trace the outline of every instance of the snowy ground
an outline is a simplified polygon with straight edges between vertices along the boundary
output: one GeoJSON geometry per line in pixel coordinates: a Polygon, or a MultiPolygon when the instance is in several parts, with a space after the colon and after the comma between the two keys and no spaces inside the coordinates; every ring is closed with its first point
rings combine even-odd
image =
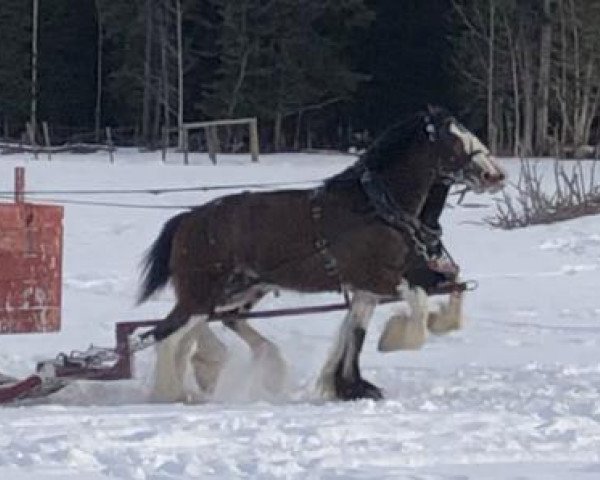
{"type": "MultiPolygon", "coordinates": [[[[465,278],[479,280],[480,288],[466,297],[467,328],[447,336],[431,338],[420,352],[377,353],[375,343],[393,306],[378,307],[365,347],[362,363],[365,376],[384,388],[387,400],[380,402],[323,403],[314,393],[314,380],[331,344],[342,313],[254,322],[281,347],[289,366],[289,386],[278,398],[266,398],[256,384],[261,372],[251,368],[248,355],[239,341],[215,324],[217,333],[231,346],[231,358],[214,400],[207,404],[154,405],[146,402],[154,353],[145,351],[136,358],[136,379],[115,383],[79,383],[48,399],[48,404],[0,408],[0,477],[14,479],[78,479],[283,478],[424,479],[600,479],[600,299],[598,289],[600,271],[600,218],[589,217],[559,224],[506,232],[491,229],[480,221],[493,212],[490,197],[467,196],[466,206],[446,209],[443,219],[446,243],[463,268],[465,278]]],[[[56,334],[0,337],[0,372],[24,375],[40,360],[63,350],[86,348],[89,343],[112,346],[115,321],[158,317],[168,312],[173,298],[169,291],[139,308],[134,307],[139,259],[164,222],[178,210],[100,207],[67,204],[65,210],[63,331],[56,334]]],[[[250,165],[247,157],[220,157],[223,163],[215,168],[203,157],[194,157],[194,166],[162,165],[156,155],[119,152],[116,165],[109,165],[105,156],[63,156],[46,162],[12,156],[0,158],[0,190],[12,190],[12,168],[19,163],[27,166],[27,185],[29,189],[156,188],[255,182],[304,181],[326,177],[353,161],[350,156],[265,155],[259,165],[250,165]]],[[[84,200],[157,205],[200,204],[217,194],[196,192],[183,194],[91,196],[84,200]]],[[[306,305],[340,300],[333,295],[305,296],[287,294],[264,301],[262,307],[306,305]]],[[[515,161],[506,160],[507,169],[515,176],[515,161]]]]}

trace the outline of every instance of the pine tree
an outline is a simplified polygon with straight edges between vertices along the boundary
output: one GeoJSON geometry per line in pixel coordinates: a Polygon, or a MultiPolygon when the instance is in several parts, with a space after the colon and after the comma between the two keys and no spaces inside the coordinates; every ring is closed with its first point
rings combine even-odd
{"type": "Polygon", "coordinates": [[[20,0],[1,0],[0,5],[0,63],[0,121],[7,124],[18,125],[21,130],[28,118],[29,110],[30,84],[31,18],[31,3],[20,0]]]}
{"type": "Polygon", "coordinates": [[[262,0],[209,0],[222,19],[217,31],[218,63],[216,80],[209,86],[209,95],[203,106],[206,114],[213,117],[232,117],[258,114],[263,119],[274,123],[274,148],[281,146],[282,123],[285,118],[348,98],[363,77],[349,69],[348,49],[353,29],[367,26],[373,16],[362,0],[334,0],[315,2],[296,0],[273,0],[269,2],[262,0]]]}

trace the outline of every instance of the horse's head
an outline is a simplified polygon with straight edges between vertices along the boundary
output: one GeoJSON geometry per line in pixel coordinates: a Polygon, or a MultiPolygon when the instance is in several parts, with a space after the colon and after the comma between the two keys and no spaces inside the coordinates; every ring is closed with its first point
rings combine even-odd
{"type": "Polygon", "coordinates": [[[438,107],[428,107],[428,111],[424,115],[424,128],[429,140],[435,145],[439,159],[439,175],[450,182],[465,184],[477,193],[488,192],[494,193],[504,187],[505,174],[501,166],[494,160],[486,146],[471,132],[445,110],[438,107]]]}

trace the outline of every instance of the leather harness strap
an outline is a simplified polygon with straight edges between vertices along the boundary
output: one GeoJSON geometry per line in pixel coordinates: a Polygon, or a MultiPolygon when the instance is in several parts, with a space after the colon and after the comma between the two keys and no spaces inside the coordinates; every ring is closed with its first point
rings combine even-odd
{"type": "Polygon", "coordinates": [[[320,225],[323,214],[323,209],[318,199],[322,196],[323,187],[321,186],[312,190],[310,197],[310,211],[311,217],[315,226],[315,232],[314,245],[318,253],[321,257],[327,276],[338,279],[337,280],[340,290],[342,290],[342,281],[337,260],[329,248],[329,241],[325,238],[320,225]]]}

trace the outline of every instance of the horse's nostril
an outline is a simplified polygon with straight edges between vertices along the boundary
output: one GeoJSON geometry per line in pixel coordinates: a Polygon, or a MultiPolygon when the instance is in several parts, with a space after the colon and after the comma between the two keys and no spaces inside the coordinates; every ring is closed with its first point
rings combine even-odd
{"type": "Polygon", "coordinates": [[[482,178],[484,181],[492,183],[504,181],[506,177],[504,173],[502,172],[497,173],[493,174],[489,172],[482,172],[482,178]]]}

